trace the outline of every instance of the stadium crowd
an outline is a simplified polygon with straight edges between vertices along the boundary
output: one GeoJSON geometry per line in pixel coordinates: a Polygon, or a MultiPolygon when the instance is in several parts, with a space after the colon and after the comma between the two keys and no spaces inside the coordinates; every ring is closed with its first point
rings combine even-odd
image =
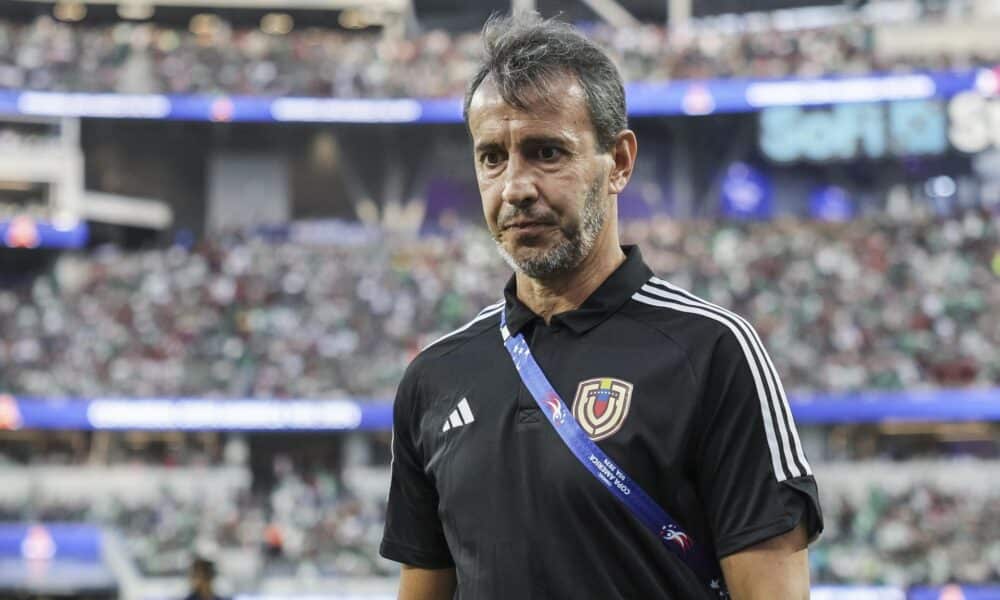
{"type": "MultiPolygon", "coordinates": [[[[232,469],[246,470],[249,464],[231,459],[242,452],[226,447],[225,455],[194,476],[184,476],[187,463],[172,464],[168,469],[175,472],[174,489],[159,478],[156,462],[144,464],[142,471],[131,471],[121,485],[112,485],[97,467],[84,497],[67,499],[64,481],[45,481],[45,457],[33,452],[28,465],[11,461],[0,452],[0,463],[7,469],[32,468],[34,481],[27,493],[16,492],[17,484],[0,490],[0,520],[28,522],[76,521],[97,524],[119,532],[129,555],[146,576],[183,576],[194,552],[215,556],[223,574],[242,591],[252,590],[265,578],[371,577],[393,574],[399,566],[377,556],[385,509],[383,482],[366,491],[351,484],[361,479],[384,481],[389,477],[385,467],[369,468],[353,478],[329,464],[296,461],[281,452],[272,455],[268,474],[254,482],[249,475],[232,478],[232,469]],[[139,481],[149,493],[135,493],[139,481]]],[[[937,585],[956,581],[971,584],[1000,581],[1000,493],[987,482],[967,479],[995,476],[1000,467],[996,461],[952,461],[914,464],[864,461],[817,466],[826,528],[819,542],[810,549],[813,582],[836,584],[937,585]]],[[[77,463],[72,468],[86,469],[89,463],[77,463]]],[[[57,471],[49,479],[66,479],[57,471]]],[[[240,443],[230,438],[228,446],[240,443]]]]}
{"type": "Polygon", "coordinates": [[[892,493],[873,485],[864,501],[856,502],[834,493],[824,495],[823,504],[827,528],[820,542],[809,551],[813,578],[821,582],[850,584],[862,582],[901,585],[940,584],[958,581],[969,584],[996,582],[1000,577],[1000,495],[955,493],[926,483],[916,483],[903,491],[892,493]]]}
{"type": "MultiPolygon", "coordinates": [[[[50,272],[27,285],[0,290],[0,392],[43,397],[124,397],[391,398],[407,363],[421,347],[462,324],[498,297],[509,272],[482,228],[462,226],[451,235],[408,239],[386,235],[356,244],[306,245],[247,237],[131,253],[105,248],[92,254],[64,255],[50,272]]],[[[674,221],[662,218],[627,223],[624,239],[640,245],[652,269],[681,287],[746,316],[757,327],[788,389],[833,392],[997,385],[1000,381],[1000,321],[1000,216],[978,210],[918,223],[894,223],[865,220],[836,225],[793,220],[753,224],[674,221]]]]}
{"type": "Polygon", "coordinates": [[[317,575],[362,576],[384,574],[392,570],[391,564],[375,557],[384,519],[384,494],[357,494],[332,467],[294,462],[286,455],[274,455],[272,472],[255,483],[246,465],[218,462],[200,465],[179,463],[168,465],[132,456],[121,462],[102,465],[81,461],[67,466],[78,471],[77,483],[88,490],[68,489],[59,463],[47,464],[45,457],[33,456],[29,464],[14,462],[0,452],[0,463],[10,472],[32,480],[30,486],[12,485],[0,492],[0,521],[33,523],[76,522],[99,525],[119,533],[125,550],[145,576],[177,576],[185,573],[195,552],[216,556],[228,575],[250,584],[268,576],[302,576],[311,571],[317,575]],[[122,468],[141,466],[126,471],[126,485],[115,485],[122,468]],[[161,476],[165,469],[174,479],[161,476]]]}
{"type": "MultiPolygon", "coordinates": [[[[213,26],[187,30],[150,23],[123,22],[112,25],[70,24],[42,16],[31,23],[0,21],[0,88],[60,91],[266,95],[298,95],[328,97],[441,97],[461,95],[474,70],[481,45],[477,34],[435,30],[402,39],[316,28],[296,30],[287,35],[272,35],[253,28],[237,28],[218,20],[213,26]]],[[[994,56],[952,54],[929,57],[883,58],[873,49],[870,26],[860,20],[821,28],[787,30],[776,27],[733,31],[707,27],[694,32],[673,32],[660,25],[646,24],[634,28],[588,27],[590,34],[613,54],[628,81],[664,81],[689,78],[810,76],[968,66],[1000,62],[1000,44],[994,56]]]]}
{"type": "Polygon", "coordinates": [[[719,227],[716,223],[691,224],[668,220],[631,222],[627,238],[638,241],[650,266],[676,284],[749,318],[762,337],[785,383],[794,390],[847,391],[866,389],[918,389],[937,386],[995,385],[1000,379],[1000,365],[995,348],[1000,347],[1000,328],[989,318],[1000,302],[1000,215],[971,210],[957,216],[911,223],[865,220],[839,225],[790,220],[744,226],[719,227]]]}

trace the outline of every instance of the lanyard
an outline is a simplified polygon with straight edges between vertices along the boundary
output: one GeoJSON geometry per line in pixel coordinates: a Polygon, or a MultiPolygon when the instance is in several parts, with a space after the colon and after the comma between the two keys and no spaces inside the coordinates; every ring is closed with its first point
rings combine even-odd
{"type": "Polygon", "coordinates": [[[501,312],[501,331],[503,342],[521,379],[564,443],[587,470],[596,478],[646,526],[676,556],[693,570],[719,598],[728,598],[725,584],[716,562],[708,559],[703,550],[683,529],[586,434],[569,412],[565,404],[540,368],[522,334],[511,336],[506,324],[506,306],[501,312]]]}

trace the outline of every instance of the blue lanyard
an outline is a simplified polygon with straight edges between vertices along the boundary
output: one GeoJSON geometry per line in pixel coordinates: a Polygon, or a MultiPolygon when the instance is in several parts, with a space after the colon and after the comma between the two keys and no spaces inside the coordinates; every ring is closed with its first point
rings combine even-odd
{"type": "Polygon", "coordinates": [[[522,334],[511,336],[506,324],[506,305],[501,312],[501,332],[504,345],[511,357],[521,379],[562,440],[580,462],[596,478],[646,526],[674,554],[693,570],[719,598],[728,598],[728,593],[716,561],[709,560],[702,548],[635,482],[585,433],[569,412],[565,404],[540,368],[522,334]]]}

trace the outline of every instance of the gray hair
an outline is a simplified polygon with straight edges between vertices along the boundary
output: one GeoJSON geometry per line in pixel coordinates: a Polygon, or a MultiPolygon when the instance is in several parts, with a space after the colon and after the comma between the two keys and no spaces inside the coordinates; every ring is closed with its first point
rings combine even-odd
{"type": "Polygon", "coordinates": [[[551,19],[542,19],[536,12],[524,12],[511,16],[493,15],[485,24],[482,33],[485,55],[466,92],[462,114],[467,123],[469,108],[474,93],[489,76],[504,101],[515,108],[528,109],[531,99],[550,98],[552,82],[567,74],[575,75],[585,93],[587,104],[599,149],[606,151],[613,147],[618,133],[627,128],[626,106],[622,78],[615,65],[604,51],[569,24],[551,19]]]}

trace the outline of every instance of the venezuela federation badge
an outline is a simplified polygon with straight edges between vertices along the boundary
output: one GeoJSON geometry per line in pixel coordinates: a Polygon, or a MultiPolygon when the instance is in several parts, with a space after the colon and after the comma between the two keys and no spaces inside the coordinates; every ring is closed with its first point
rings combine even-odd
{"type": "Polygon", "coordinates": [[[611,378],[595,378],[580,382],[573,403],[572,411],[575,419],[592,440],[596,441],[608,437],[620,429],[629,411],[633,385],[623,380],[611,378]]]}

